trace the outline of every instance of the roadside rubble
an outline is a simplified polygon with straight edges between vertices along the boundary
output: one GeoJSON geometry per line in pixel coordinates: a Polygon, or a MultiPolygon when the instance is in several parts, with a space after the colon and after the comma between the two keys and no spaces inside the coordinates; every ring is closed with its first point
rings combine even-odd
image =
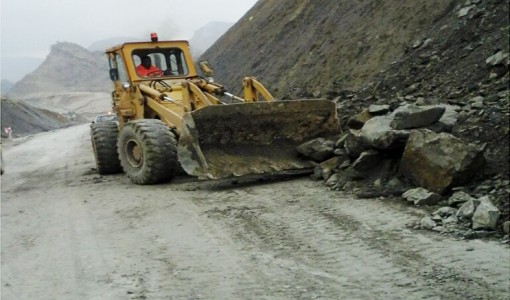
{"type": "Polygon", "coordinates": [[[361,198],[370,198],[394,196],[399,197],[413,205],[429,207],[434,212],[409,225],[415,229],[425,229],[447,234],[453,234],[463,238],[473,238],[495,236],[498,232],[508,234],[509,223],[501,220],[502,213],[493,203],[492,196],[509,196],[509,181],[500,179],[485,181],[473,188],[473,179],[477,179],[487,163],[485,158],[486,144],[478,145],[454,136],[451,132],[463,110],[459,106],[439,104],[435,105],[420,105],[403,102],[393,111],[388,105],[371,105],[352,117],[347,122],[348,129],[335,141],[316,139],[303,144],[297,149],[300,154],[316,162],[316,166],[311,177],[315,180],[322,180],[329,189],[350,192],[361,198]],[[472,190],[472,194],[467,193],[468,185],[472,190]]]}
{"type": "Polygon", "coordinates": [[[509,133],[510,105],[509,77],[510,61],[508,36],[500,33],[509,31],[498,25],[509,8],[501,6],[502,1],[481,1],[469,0],[457,5],[445,20],[434,25],[434,29],[419,36],[407,47],[406,54],[381,71],[366,84],[358,89],[349,89],[344,86],[321,94],[335,102],[344,133],[334,142],[333,157],[318,163],[311,178],[324,181],[328,188],[347,192],[361,198],[379,198],[392,197],[421,208],[430,213],[408,226],[412,228],[431,230],[464,238],[479,238],[504,235],[504,241],[508,242],[510,227],[509,133]]]}

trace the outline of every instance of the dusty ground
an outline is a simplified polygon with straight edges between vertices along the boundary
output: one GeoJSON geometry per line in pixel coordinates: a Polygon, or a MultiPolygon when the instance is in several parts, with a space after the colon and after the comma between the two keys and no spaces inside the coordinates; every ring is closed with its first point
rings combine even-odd
{"type": "Polygon", "coordinates": [[[404,225],[427,213],[401,202],[381,199],[357,200],[343,193],[326,191],[322,184],[302,177],[289,180],[240,182],[199,182],[187,177],[178,178],[174,183],[154,186],[135,186],[123,175],[102,177],[95,174],[87,124],[26,137],[4,145],[6,172],[1,178],[1,297],[7,299],[508,299],[510,277],[509,247],[496,241],[458,240],[430,232],[410,230],[404,225]]]}

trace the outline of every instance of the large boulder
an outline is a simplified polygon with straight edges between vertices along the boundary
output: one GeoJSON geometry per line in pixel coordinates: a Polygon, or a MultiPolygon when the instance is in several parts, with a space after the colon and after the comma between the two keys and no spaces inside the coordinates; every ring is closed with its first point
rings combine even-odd
{"type": "Polygon", "coordinates": [[[496,229],[497,223],[500,217],[500,212],[490,201],[486,200],[480,202],[474,213],[472,218],[473,224],[473,229],[487,229],[492,230],[496,229]]]}
{"type": "Polygon", "coordinates": [[[444,133],[438,134],[426,129],[414,130],[410,135],[406,145],[400,165],[399,171],[416,185],[437,193],[443,194],[454,186],[462,185],[471,179],[485,165],[484,152],[483,147],[467,143],[457,138],[450,134],[444,133]]]}
{"type": "Polygon", "coordinates": [[[377,116],[368,120],[360,130],[360,136],[364,143],[369,146],[380,150],[402,148],[405,146],[410,131],[405,130],[394,130],[390,125],[394,118],[390,116],[377,116]]]}
{"type": "Polygon", "coordinates": [[[334,142],[327,140],[323,138],[317,138],[312,140],[311,140],[302,144],[297,147],[297,152],[306,157],[318,162],[322,162],[334,156],[334,142]]]}
{"type": "Polygon", "coordinates": [[[356,158],[360,156],[363,152],[370,149],[370,148],[364,141],[359,130],[354,130],[350,129],[348,134],[344,141],[344,148],[350,158],[356,158]]]}
{"type": "Polygon", "coordinates": [[[436,122],[441,118],[445,111],[445,106],[435,105],[421,106],[417,106],[412,104],[408,104],[398,108],[392,114],[393,119],[391,123],[391,128],[397,130],[424,127],[428,126],[436,122]]]}

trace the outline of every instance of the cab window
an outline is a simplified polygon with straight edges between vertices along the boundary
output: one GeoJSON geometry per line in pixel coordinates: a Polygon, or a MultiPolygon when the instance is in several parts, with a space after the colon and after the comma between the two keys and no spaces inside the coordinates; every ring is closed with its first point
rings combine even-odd
{"type": "Polygon", "coordinates": [[[111,72],[114,71],[111,75],[113,81],[117,81],[118,80],[122,82],[128,81],[128,78],[125,66],[121,56],[118,54],[113,55],[115,56],[110,56],[109,63],[110,68],[111,72]]]}
{"type": "Polygon", "coordinates": [[[182,50],[178,48],[158,48],[156,49],[140,49],[132,51],[132,59],[138,76],[143,77],[172,77],[170,76],[180,77],[188,75],[189,71],[182,50]]]}

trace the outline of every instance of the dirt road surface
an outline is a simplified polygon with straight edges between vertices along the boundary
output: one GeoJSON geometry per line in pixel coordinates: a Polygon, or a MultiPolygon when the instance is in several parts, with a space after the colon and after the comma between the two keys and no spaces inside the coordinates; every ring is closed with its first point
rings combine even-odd
{"type": "Polygon", "coordinates": [[[254,180],[235,184],[229,181],[199,182],[189,177],[178,178],[172,183],[153,186],[135,186],[123,175],[103,177],[95,174],[87,124],[16,140],[4,146],[5,173],[1,178],[1,297],[7,299],[508,299],[510,276],[509,247],[496,241],[460,240],[430,232],[410,230],[405,226],[426,213],[399,201],[378,199],[360,200],[339,192],[333,192],[305,177],[271,181],[254,180]]]}

